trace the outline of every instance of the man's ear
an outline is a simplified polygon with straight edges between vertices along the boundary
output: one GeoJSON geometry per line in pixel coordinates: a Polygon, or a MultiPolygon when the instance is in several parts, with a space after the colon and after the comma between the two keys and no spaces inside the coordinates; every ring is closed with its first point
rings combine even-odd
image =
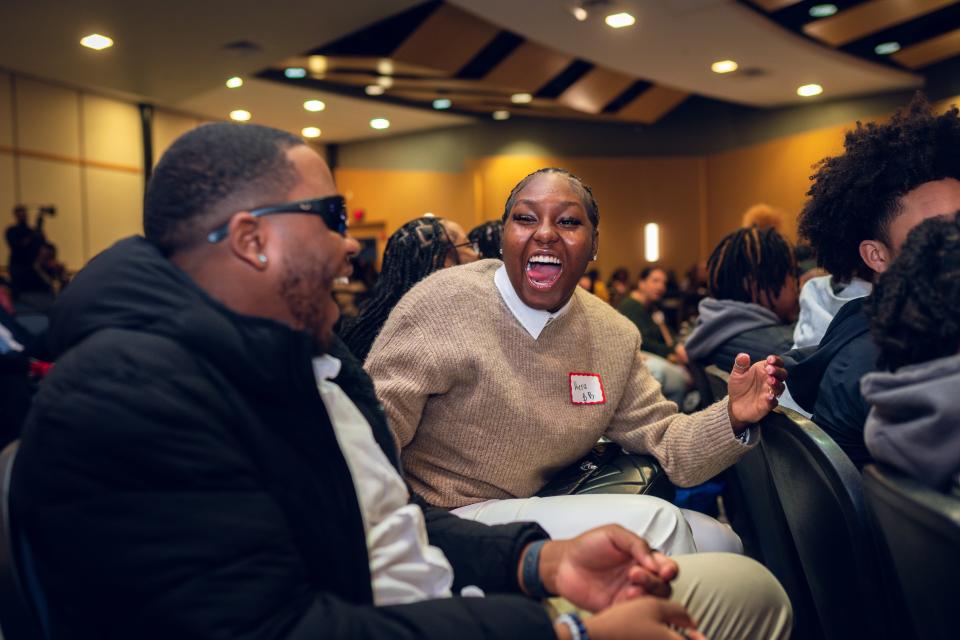
{"type": "Polygon", "coordinates": [[[865,240],[860,243],[859,248],[860,255],[863,261],[870,269],[879,274],[885,272],[889,267],[892,260],[892,253],[884,242],[877,240],[865,240]]]}
{"type": "Polygon", "coordinates": [[[234,256],[257,270],[263,270],[267,268],[269,260],[267,251],[268,227],[262,224],[261,219],[246,212],[238,212],[230,220],[228,226],[228,234],[225,240],[234,256]]]}

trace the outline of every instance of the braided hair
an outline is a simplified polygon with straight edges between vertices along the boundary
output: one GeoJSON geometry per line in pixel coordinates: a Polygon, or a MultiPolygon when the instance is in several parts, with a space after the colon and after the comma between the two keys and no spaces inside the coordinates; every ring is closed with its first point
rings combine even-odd
{"type": "Polygon", "coordinates": [[[735,230],[723,238],[712,253],[707,262],[709,291],[711,296],[719,300],[731,300],[749,303],[758,303],[762,298],[760,293],[765,293],[771,302],[778,297],[788,277],[796,277],[797,267],[794,251],[790,244],[773,227],[763,228],[752,226],[735,230]]]}
{"type": "Polygon", "coordinates": [[[468,235],[468,239],[473,242],[479,253],[481,258],[500,258],[503,227],[503,222],[499,220],[485,222],[471,230],[468,235]]]}
{"type": "Polygon", "coordinates": [[[506,202],[501,221],[505,224],[511,211],[515,204],[520,193],[530,182],[541,175],[552,174],[558,174],[567,178],[578,195],[589,219],[596,232],[599,224],[599,209],[591,189],[577,176],[565,169],[554,167],[547,167],[538,170],[526,176],[512,189],[506,202]]]}
{"type": "Polygon", "coordinates": [[[960,352],[960,211],[953,215],[928,219],[911,230],[899,256],[879,279],[872,295],[865,301],[865,310],[871,321],[872,335],[880,350],[880,365],[891,370],[960,352]]]}
{"type": "Polygon", "coordinates": [[[365,360],[376,338],[392,310],[406,292],[421,280],[435,271],[442,269],[448,256],[456,252],[441,219],[433,217],[420,217],[405,224],[390,237],[385,248],[380,276],[370,296],[363,304],[357,317],[345,320],[339,335],[359,361],[365,360]]]}

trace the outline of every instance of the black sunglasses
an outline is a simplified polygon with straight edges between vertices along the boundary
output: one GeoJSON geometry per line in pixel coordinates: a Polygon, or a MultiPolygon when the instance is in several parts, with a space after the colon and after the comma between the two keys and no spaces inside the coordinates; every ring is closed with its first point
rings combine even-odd
{"type": "MultiPolygon", "coordinates": [[[[347,226],[347,214],[344,196],[336,195],[317,199],[305,200],[261,207],[251,210],[250,214],[256,217],[286,213],[298,213],[316,215],[320,216],[329,229],[345,237],[347,226]]],[[[229,229],[229,221],[207,234],[207,241],[211,243],[217,243],[227,236],[229,229]]]]}

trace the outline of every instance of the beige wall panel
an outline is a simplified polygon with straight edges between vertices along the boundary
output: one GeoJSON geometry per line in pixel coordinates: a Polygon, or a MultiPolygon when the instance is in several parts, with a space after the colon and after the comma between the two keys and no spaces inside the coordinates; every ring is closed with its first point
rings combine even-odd
{"type": "Polygon", "coordinates": [[[153,124],[153,159],[155,164],[159,159],[165,150],[181,135],[201,124],[198,119],[191,117],[160,110],[155,110],[153,124]]]}
{"type": "Polygon", "coordinates": [[[427,212],[459,222],[467,232],[474,226],[472,188],[469,173],[446,173],[427,171],[406,171],[347,169],[336,169],[337,189],[346,196],[349,214],[360,208],[366,211],[365,223],[385,222],[387,236],[405,223],[427,212]]]}
{"type": "Polygon", "coordinates": [[[79,269],[86,260],[84,249],[81,190],[81,169],[78,164],[57,161],[20,157],[21,196],[23,201],[31,205],[42,204],[53,204],[57,209],[56,217],[46,219],[45,232],[48,239],[58,247],[60,259],[71,269],[79,269]]]}
{"type": "Polygon", "coordinates": [[[79,140],[79,96],[78,92],[41,82],[17,77],[16,85],[17,132],[19,147],[24,150],[50,154],[60,157],[76,159],[80,157],[79,140]]]}
{"type": "Polygon", "coordinates": [[[484,77],[484,81],[515,88],[533,93],[543,86],[567,67],[574,60],[572,56],[558,52],[531,41],[526,41],[484,77]]]}
{"type": "Polygon", "coordinates": [[[606,105],[634,83],[635,79],[625,75],[599,67],[596,67],[568,88],[557,98],[558,102],[576,110],[594,114],[600,113],[606,105]]]}
{"type": "Polygon", "coordinates": [[[445,4],[436,9],[398,48],[391,57],[400,62],[441,70],[451,74],[455,73],[469,61],[497,36],[499,29],[491,24],[453,5],[445,4]]]}
{"type": "Polygon", "coordinates": [[[100,168],[87,168],[86,173],[86,196],[87,226],[89,242],[89,259],[122,238],[136,234],[142,234],[143,177],[140,175],[100,168]]]}
{"type": "MultiPolygon", "coordinates": [[[[13,223],[12,210],[15,204],[14,169],[14,158],[11,154],[0,151],[0,229],[5,229],[9,225],[13,223]]],[[[5,240],[0,243],[0,265],[6,268],[9,255],[9,250],[5,240]]]]}
{"type": "Polygon", "coordinates": [[[83,148],[83,156],[87,160],[135,168],[142,171],[142,136],[139,110],[136,105],[88,94],[82,95],[83,148]]]}
{"type": "Polygon", "coordinates": [[[0,146],[5,147],[13,147],[13,100],[11,86],[11,75],[4,72],[0,72],[0,146]]]}
{"type": "Polygon", "coordinates": [[[615,114],[618,118],[626,120],[635,120],[646,124],[650,124],[655,122],[675,108],[690,95],[686,92],[659,85],[655,85],[650,87],[622,109],[615,114]]]}

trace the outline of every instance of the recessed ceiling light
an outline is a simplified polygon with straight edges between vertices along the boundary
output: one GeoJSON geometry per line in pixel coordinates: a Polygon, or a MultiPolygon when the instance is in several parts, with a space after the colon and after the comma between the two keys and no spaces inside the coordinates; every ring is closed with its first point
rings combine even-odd
{"type": "Polygon", "coordinates": [[[634,25],[636,21],[634,16],[626,12],[622,12],[613,14],[606,16],[605,23],[612,28],[617,29],[634,25]]]}
{"type": "Polygon", "coordinates": [[[235,121],[242,122],[249,121],[252,117],[250,112],[242,109],[231,111],[229,115],[231,119],[235,121]]]}
{"type": "Polygon", "coordinates": [[[375,118],[370,121],[370,126],[375,129],[380,130],[389,128],[390,124],[389,120],[385,118],[375,118]]]}
{"type": "Polygon", "coordinates": [[[114,42],[111,38],[103,35],[94,33],[81,38],[80,43],[82,46],[96,50],[102,50],[113,46],[114,42]]]}
{"type": "Polygon", "coordinates": [[[384,87],[377,85],[369,85],[365,87],[365,94],[372,96],[376,96],[383,95],[385,91],[384,87]]]}
{"type": "Polygon", "coordinates": [[[242,78],[236,76],[229,78],[226,82],[226,87],[233,89],[238,88],[243,86],[244,82],[242,78]]]}
{"type": "Polygon", "coordinates": [[[818,84],[807,84],[801,86],[797,88],[797,95],[804,97],[810,97],[814,96],[819,95],[823,92],[823,87],[818,84]]]}
{"type": "Polygon", "coordinates": [[[392,60],[388,59],[380,59],[377,64],[377,72],[381,75],[393,75],[394,71],[394,66],[392,60]]]}
{"type": "Polygon", "coordinates": [[[325,56],[317,55],[313,55],[308,58],[307,64],[312,74],[321,75],[325,74],[328,68],[328,61],[325,56]]]}
{"type": "Polygon", "coordinates": [[[894,41],[882,43],[877,45],[874,50],[877,55],[889,55],[895,53],[901,49],[900,43],[894,41]]]}
{"type": "Polygon", "coordinates": [[[306,77],[307,73],[306,69],[299,67],[291,67],[285,69],[284,72],[285,77],[292,79],[300,79],[306,77]]]}
{"type": "Polygon", "coordinates": [[[393,78],[388,76],[381,76],[377,78],[377,84],[383,88],[388,89],[393,86],[393,78]]]}
{"type": "Polygon", "coordinates": [[[321,135],[321,131],[318,127],[309,126],[305,127],[301,130],[301,134],[306,138],[316,138],[321,135]]]}
{"type": "Polygon", "coordinates": [[[433,108],[438,110],[442,110],[449,109],[452,105],[452,100],[445,98],[441,98],[439,99],[435,99],[432,103],[433,108]]]}
{"type": "Polygon", "coordinates": [[[737,70],[738,65],[735,61],[727,59],[714,62],[711,66],[711,70],[715,73],[720,74],[726,74],[737,70]]]}
{"type": "Polygon", "coordinates": [[[836,5],[832,4],[818,4],[811,7],[808,12],[811,17],[818,18],[822,18],[831,16],[837,13],[838,9],[836,5]]]}
{"type": "Polygon", "coordinates": [[[320,100],[314,99],[304,101],[303,105],[304,109],[311,112],[319,112],[324,110],[326,106],[324,102],[320,100]]]}
{"type": "Polygon", "coordinates": [[[589,17],[588,12],[583,6],[577,5],[572,8],[571,11],[573,15],[576,20],[581,22],[585,21],[589,17]]]}
{"type": "Polygon", "coordinates": [[[528,93],[516,93],[511,96],[511,101],[516,104],[526,104],[532,102],[532,95],[528,93]]]}
{"type": "Polygon", "coordinates": [[[499,121],[506,120],[510,118],[510,112],[506,110],[497,110],[492,113],[492,118],[499,121]]]}

